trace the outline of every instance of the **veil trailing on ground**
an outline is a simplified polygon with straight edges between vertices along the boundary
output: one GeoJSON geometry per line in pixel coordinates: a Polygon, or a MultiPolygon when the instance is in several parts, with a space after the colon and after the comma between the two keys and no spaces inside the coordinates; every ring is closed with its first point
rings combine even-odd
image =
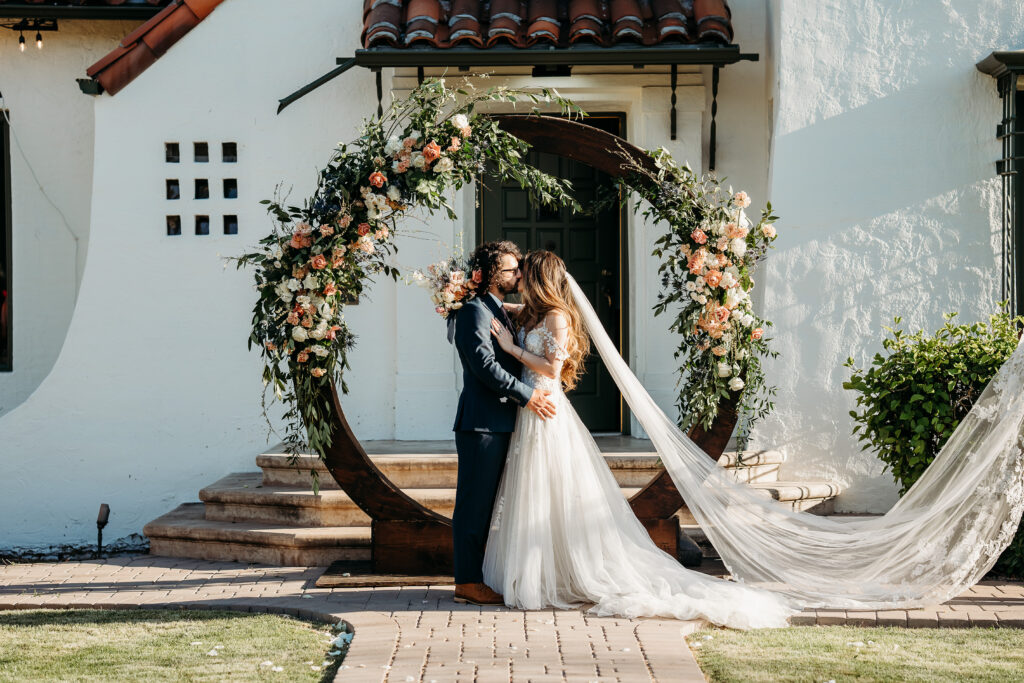
{"type": "Polygon", "coordinates": [[[640,424],[644,427],[679,492],[735,579],[790,596],[808,607],[877,609],[935,604],[951,599],[982,578],[1012,539],[1024,507],[1024,340],[997,373],[924,474],[885,516],[855,521],[841,521],[793,511],[744,484],[735,482],[661,411],[625,363],[577,283],[569,276],[572,293],[593,343],[640,424]]]}

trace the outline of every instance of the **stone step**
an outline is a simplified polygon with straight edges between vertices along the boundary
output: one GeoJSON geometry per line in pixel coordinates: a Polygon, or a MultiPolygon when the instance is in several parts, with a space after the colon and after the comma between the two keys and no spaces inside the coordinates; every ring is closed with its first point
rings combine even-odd
{"type": "MultiPolygon", "coordinates": [[[[263,485],[260,473],[236,473],[227,476],[200,491],[199,498],[205,505],[205,519],[213,521],[245,521],[305,527],[369,527],[371,519],[341,490],[322,490],[315,496],[311,489],[263,485]]],[[[449,518],[454,510],[455,489],[402,489],[405,493],[425,506],[449,518]]],[[[622,492],[627,498],[639,491],[638,487],[623,487],[622,492]]]]}
{"type": "MultiPolygon", "coordinates": [[[[453,441],[419,442],[388,441],[380,442],[368,441],[363,444],[372,461],[397,487],[404,489],[455,488],[457,479],[457,458],[453,441]]],[[[620,486],[643,487],[660,471],[661,464],[657,453],[651,449],[649,441],[633,439],[623,445],[610,441],[609,437],[597,437],[607,463],[620,486]]],[[[268,486],[310,487],[311,482],[310,470],[317,470],[322,491],[339,487],[316,455],[301,455],[292,459],[280,444],[275,449],[257,456],[256,463],[263,473],[263,485],[268,486]]],[[[768,482],[777,479],[779,467],[784,459],[780,452],[773,450],[723,454],[718,462],[731,471],[735,480],[745,482],[768,482]]]]}
{"type": "Polygon", "coordinates": [[[150,553],[156,555],[211,560],[258,563],[281,566],[325,566],[339,560],[370,561],[370,527],[300,527],[254,522],[234,522],[205,519],[203,503],[188,503],[145,525],[144,534],[150,539],[150,553]]]}
{"type": "MultiPolygon", "coordinates": [[[[795,482],[775,481],[766,483],[762,482],[750,483],[751,488],[761,493],[764,497],[773,499],[785,504],[793,510],[820,515],[834,515],[834,499],[841,491],[841,487],[834,482],[822,481],[807,481],[795,482]]],[[[686,532],[697,525],[697,521],[685,507],[675,515],[686,532]]]]}

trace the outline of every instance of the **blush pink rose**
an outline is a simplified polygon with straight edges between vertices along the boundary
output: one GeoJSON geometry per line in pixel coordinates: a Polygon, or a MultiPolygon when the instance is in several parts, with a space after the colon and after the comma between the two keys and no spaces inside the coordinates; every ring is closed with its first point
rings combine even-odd
{"type": "Polygon", "coordinates": [[[711,349],[713,354],[720,357],[725,355],[727,353],[727,349],[724,345],[720,345],[711,349]]]}
{"type": "Polygon", "coordinates": [[[762,226],[762,233],[766,238],[771,239],[775,238],[777,234],[776,230],[773,226],[769,225],[762,226]]]}
{"type": "Polygon", "coordinates": [[[315,270],[321,270],[327,266],[327,261],[323,254],[317,254],[311,259],[310,263],[311,267],[315,270]]]}
{"type": "Polygon", "coordinates": [[[729,319],[730,311],[727,307],[723,306],[719,306],[715,311],[715,316],[717,320],[721,323],[725,322],[729,319]]]}
{"type": "Polygon", "coordinates": [[[337,292],[337,289],[334,282],[328,282],[325,286],[323,290],[324,296],[331,296],[337,292]]]}
{"type": "Polygon", "coordinates": [[[752,339],[757,340],[762,338],[763,334],[763,329],[759,327],[754,329],[751,333],[752,339]]]}
{"type": "Polygon", "coordinates": [[[311,374],[315,377],[319,378],[326,374],[326,370],[318,367],[311,370],[311,374]]]}
{"type": "Polygon", "coordinates": [[[304,363],[308,361],[309,355],[308,351],[304,350],[298,353],[297,362],[304,363]]]}
{"type": "Polygon", "coordinates": [[[357,231],[360,236],[364,236],[370,233],[370,225],[364,222],[358,225],[357,231]]]}
{"type": "Polygon", "coordinates": [[[696,242],[703,245],[707,242],[707,235],[699,228],[694,230],[691,234],[691,238],[696,242]]]}
{"type": "Polygon", "coordinates": [[[713,288],[718,287],[721,282],[722,278],[722,273],[716,270],[711,270],[704,275],[705,280],[709,286],[713,288]]]}
{"type": "Polygon", "coordinates": [[[328,237],[334,234],[334,229],[328,224],[324,224],[319,227],[319,231],[322,237],[328,237]]]}
{"type": "Polygon", "coordinates": [[[370,184],[378,188],[382,187],[385,183],[387,179],[385,175],[378,171],[376,171],[370,174],[369,179],[370,184]]]}
{"type": "Polygon", "coordinates": [[[441,156],[441,150],[439,145],[435,141],[431,141],[429,144],[425,145],[422,151],[425,163],[428,165],[437,159],[441,156]]]}
{"type": "Polygon", "coordinates": [[[297,325],[299,322],[299,314],[295,311],[291,311],[288,315],[286,320],[289,325],[297,325]]]}

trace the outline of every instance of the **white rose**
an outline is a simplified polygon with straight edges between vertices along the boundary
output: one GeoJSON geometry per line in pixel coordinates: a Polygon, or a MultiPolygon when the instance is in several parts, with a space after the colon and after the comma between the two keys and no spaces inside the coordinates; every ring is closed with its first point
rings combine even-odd
{"type": "Polygon", "coordinates": [[[745,384],[740,377],[733,377],[728,384],[729,389],[733,391],[738,391],[744,388],[745,384]]]}
{"type": "Polygon", "coordinates": [[[719,362],[717,365],[717,370],[718,376],[722,378],[729,377],[732,373],[730,364],[723,362],[719,362]]]}
{"type": "Polygon", "coordinates": [[[413,167],[418,169],[422,169],[425,164],[425,160],[423,154],[420,152],[415,152],[412,156],[411,162],[413,167]]]}
{"type": "Polygon", "coordinates": [[[687,291],[691,292],[695,291],[697,287],[694,281],[687,281],[685,287],[687,291]]]}
{"type": "Polygon", "coordinates": [[[312,274],[314,273],[309,273],[302,282],[303,288],[308,290],[312,290],[318,288],[318,282],[317,278],[312,274]]]}
{"type": "Polygon", "coordinates": [[[391,136],[385,146],[385,153],[390,156],[393,155],[403,148],[402,142],[398,136],[391,136]]]}
{"type": "MultiPolygon", "coordinates": [[[[739,288],[734,288],[727,290],[725,303],[726,307],[734,309],[742,302],[742,290],[739,288]]],[[[741,312],[733,310],[732,315],[735,316],[741,312]]]]}
{"type": "Polygon", "coordinates": [[[317,340],[321,340],[325,337],[326,333],[326,327],[318,326],[309,333],[312,338],[317,340]]]}
{"type": "Polygon", "coordinates": [[[690,298],[694,301],[699,303],[701,298],[701,295],[696,293],[690,293],[690,298]]]}
{"type": "Polygon", "coordinates": [[[698,295],[696,301],[702,305],[706,304],[709,298],[705,295],[698,295]]]}
{"type": "Polygon", "coordinates": [[[293,292],[302,289],[302,282],[294,278],[292,278],[287,281],[287,288],[293,292]]]}
{"type": "Polygon", "coordinates": [[[399,189],[396,185],[391,185],[388,189],[387,194],[388,198],[393,201],[398,201],[401,197],[401,193],[399,189]]]}
{"type": "Polygon", "coordinates": [[[730,248],[738,257],[742,257],[745,253],[747,248],[746,240],[741,238],[735,238],[730,243],[730,248]]]}
{"type": "Polygon", "coordinates": [[[455,126],[457,128],[461,129],[466,128],[469,124],[468,119],[465,115],[460,113],[453,117],[452,122],[455,126]]]}
{"type": "Polygon", "coordinates": [[[744,314],[741,322],[743,326],[748,327],[752,326],[754,321],[754,317],[748,314],[744,314]]]}
{"type": "Polygon", "coordinates": [[[737,349],[736,356],[736,358],[741,360],[747,357],[748,353],[746,349],[737,349]]]}
{"type": "Polygon", "coordinates": [[[320,344],[314,346],[310,349],[313,353],[319,357],[326,357],[329,353],[328,349],[320,344]]]}
{"type": "Polygon", "coordinates": [[[311,302],[309,295],[301,295],[296,298],[296,302],[303,308],[305,308],[309,306],[311,302]]]}
{"type": "Polygon", "coordinates": [[[452,171],[454,167],[454,163],[452,161],[449,157],[443,157],[435,164],[434,169],[434,173],[444,173],[452,171]]]}
{"type": "Polygon", "coordinates": [[[737,284],[737,281],[733,275],[728,272],[724,272],[722,278],[720,282],[720,287],[725,289],[729,289],[733,287],[737,284]]]}
{"type": "Polygon", "coordinates": [[[308,338],[308,334],[306,329],[300,326],[293,326],[291,333],[293,339],[298,342],[305,342],[308,338]]]}

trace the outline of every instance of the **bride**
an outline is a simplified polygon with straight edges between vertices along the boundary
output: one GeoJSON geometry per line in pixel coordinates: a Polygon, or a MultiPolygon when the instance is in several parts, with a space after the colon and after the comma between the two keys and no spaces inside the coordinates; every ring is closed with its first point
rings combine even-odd
{"type": "Polygon", "coordinates": [[[742,628],[783,625],[796,608],[903,609],[938,604],[957,596],[984,576],[1012,540],[1024,511],[1024,338],[996,374],[922,476],[884,516],[843,521],[795,511],[730,478],[660,410],[620,356],[582,291],[553,252],[532,252],[523,260],[522,305],[510,308],[519,321],[518,347],[508,332],[495,325],[491,332],[502,347],[522,360],[525,382],[550,390],[557,416],[545,422],[520,408],[494,510],[484,558],[484,580],[511,605],[530,609],[592,603],[598,615],[702,617],[716,624],[742,628]],[[672,480],[737,583],[715,579],[687,570],[657,548],[629,508],[594,442],[562,392],[574,384],[588,347],[587,333],[659,455],[672,480]]]}
{"type": "Polygon", "coordinates": [[[523,304],[505,304],[507,310],[518,319],[518,346],[506,328],[495,320],[491,331],[500,346],[523,362],[525,384],[551,392],[549,398],[556,406],[556,416],[545,420],[524,409],[519,411],[495,505],[484,558],[484,583],[504,596],[506,604],[524,609],[567,608],[589,602],[598,615],[663,616],[685,619],[702,618],[719,625],[746,628],[787,625],[787,617],[797,611],[794,601],[781,595],[689,571],[655,545],[626,502],[595,441],[572,408],[563,390],[573,389],[590,346],[562,259],[550,251],[533,251],[523,259],[520,286],[523,304]]]}

